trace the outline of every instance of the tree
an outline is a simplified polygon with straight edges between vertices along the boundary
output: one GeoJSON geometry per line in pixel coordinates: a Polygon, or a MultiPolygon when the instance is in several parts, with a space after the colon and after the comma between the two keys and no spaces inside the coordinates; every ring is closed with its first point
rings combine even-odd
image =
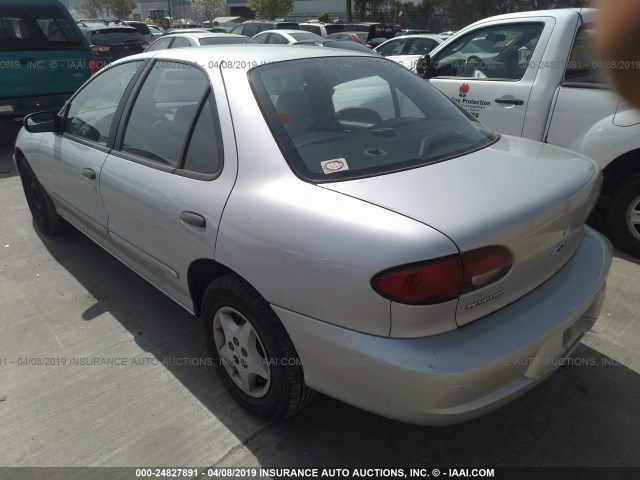
{"type": "Polygon", "coordinates": [[[89,18],[109,17],[114,16],[118,18],[124,19],[129,17],[134,8],[136,8],[136,3],[131,0],[87,0],[81,8],[82,13],[86,15],[89,18]]]}
{"type": "Polygon", "coordinates": [[[333,23],[333,22],[332,18],[328,12],[322,12],[318,15],[317,19],[319,22],[328,23],[333,23]]]}
{"type": "Polygon", "coordinates": [[[209,22],[213,22],[214,19],[225,14],[227,4],[227,0],[189,0],[192,10],[199,15],[206,18],[209,22]]]}
{"type": "Polygon", "coordinates": [[[290,12],[293,8],[294,0],[248,0],[248,6],[251,10],[255,11],[258,17],[271,20],[274,20],[278,17],[284,16],[290,12]]]}
{"type": "Polygon", "coordinates": [[[97,18],[102,16],[102,4],[101,0],[87,0],[84,5],[80,9],[81,13],[85,16],[89,18],[97,18]]]}
{"type": "Polygon", "coordinates": [[[111,14],[117,18],[124,19],[128,18],[136,7],[136,3],[131,0],[111,0],[108,2],[104,2],[111,4],[109,5],[111,12],[111,14]]]}

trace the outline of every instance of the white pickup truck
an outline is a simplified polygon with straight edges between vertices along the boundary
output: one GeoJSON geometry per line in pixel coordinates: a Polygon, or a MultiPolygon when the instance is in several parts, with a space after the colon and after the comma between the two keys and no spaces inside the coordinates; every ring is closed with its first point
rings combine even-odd
{"type": "Polygon", "coordinates": [[[605,214],[609,232],[618,246],[640,258],[640,112],[622,101],[606,84],[603,74],[604,68],[640,68],[640,61],[608,66],[596,58],[594,44],[594,21],[597,11],[593,9],[559,9],[508,14],[485,19],[468,26],[420,60],[417,72],[474,116],[497,132],[542,141],[587,155],[596,161],[604,170],[604,186],[597,211],[605,214]]]}

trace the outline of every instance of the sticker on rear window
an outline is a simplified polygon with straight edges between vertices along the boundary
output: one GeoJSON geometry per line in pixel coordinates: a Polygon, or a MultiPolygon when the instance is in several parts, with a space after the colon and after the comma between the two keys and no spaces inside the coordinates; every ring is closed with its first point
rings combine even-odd
{"type": "Polygon", "coordinates": [[[326,174],[334,173],[335,172],[349,170],[348,164],[344,158],[337,159],[330,160],[322,161],[321,164],[323,171],[326,174]]]}

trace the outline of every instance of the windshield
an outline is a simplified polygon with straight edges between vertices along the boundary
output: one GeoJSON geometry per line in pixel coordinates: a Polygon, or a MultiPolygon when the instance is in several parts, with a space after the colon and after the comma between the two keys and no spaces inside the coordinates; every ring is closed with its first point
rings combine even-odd
{"type": "Polygon", "coordinates": [[[372,57],[353,57],[321,58],[297,60],[260,66],[251,71],[250,80],[260,106],[291,167],[298,176],[313,181],[331,181],[372,176],[443,161],[484,147],[496,140],[497,136],[423,80],[394,62],[372,57]]]}

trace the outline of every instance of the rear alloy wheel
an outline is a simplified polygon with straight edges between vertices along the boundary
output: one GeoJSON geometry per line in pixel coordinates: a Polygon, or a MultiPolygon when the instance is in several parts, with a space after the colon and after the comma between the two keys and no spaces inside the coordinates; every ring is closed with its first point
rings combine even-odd
{"type": "Polygon", "coordinates": [[[55,207],[51,199],[38,180],[27,161],[24,158],[19,164],[19,171],[26,199],[34,220],[39,229],[44,233],[48,235],[53,235],[65,232],[71,229],[70,224],[56,212],[55,207]]]}
{"type": "Polygon", "coordinates": [[[229,273],[211,282],[204,295],[202,305],[202,319],[209,351],[213,359],[216,370],[223,384],[236,401],[251,413],[269,420],[279,420],[289,417],[307,405],[316,394],[304,384],[302,365],[293,345],[279,318],[260,294],[237,275],[229,273]]]}
{"type": "Polygon", "coordinates": [[[617,244],[623,249],[636,257],[640,257],[640,174],[626,181],[616,192],[607,210],[607,223],[610,233],[617,244]]]}

